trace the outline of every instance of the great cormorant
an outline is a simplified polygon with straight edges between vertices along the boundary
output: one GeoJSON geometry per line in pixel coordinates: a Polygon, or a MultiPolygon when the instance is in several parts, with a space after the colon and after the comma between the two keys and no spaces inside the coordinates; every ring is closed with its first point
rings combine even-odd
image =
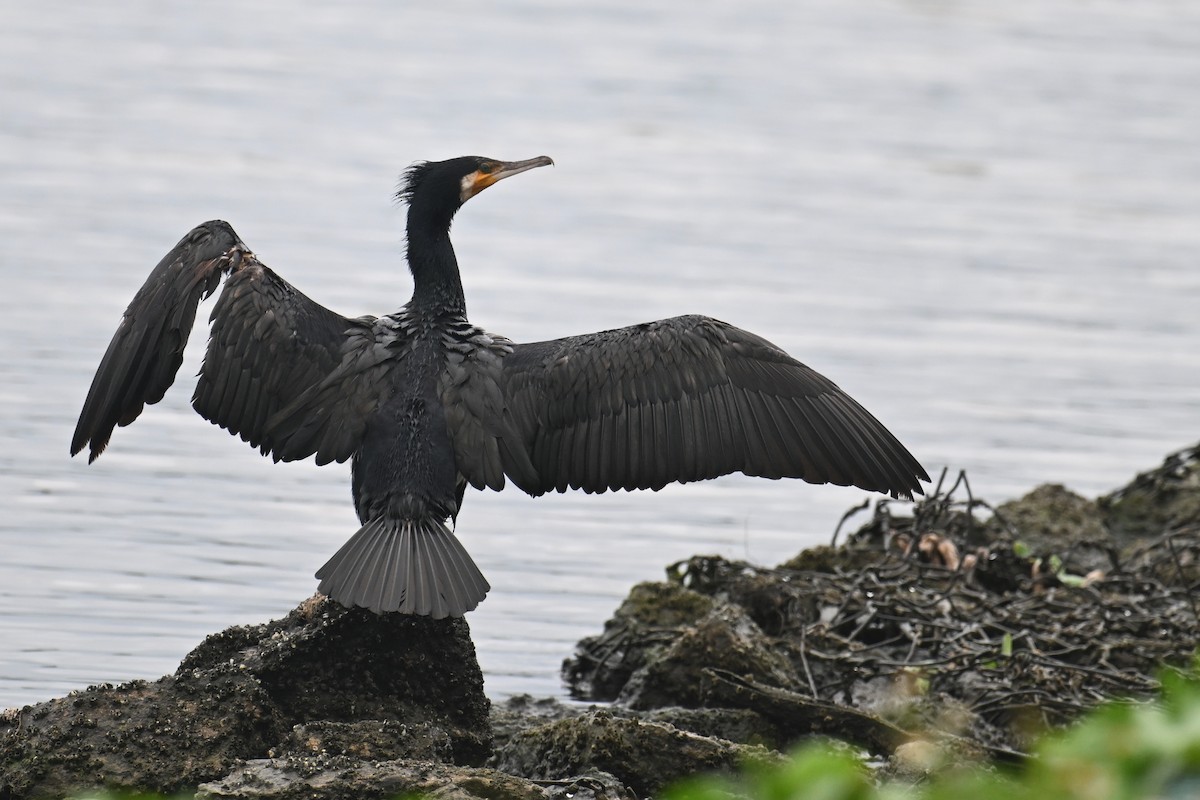
{"type": "Polygon", "coordinates": [[[922,467],[889,431],[834,383],[754,334],[705,316],[686,316],[551,341],[520,345],[470,324],[449,228],[462,203],[503,178],[554,162],[544,156],[512,163],[472,156],[417,164],[406,171],[398,197],[408,202],[407,258],[414,282],[413,299],[395,314],[347,319],[309,299],[264,265],[225,221],[208,221],[189,232],[160,262],[131,302],[96,372],[70,446],[73,455],[90,446],[89,463],[105,449],[115,425],[128,425],[172,384],[199,305],[228,276],[210,319],[210,338],[192,403],[199,414],[280,461],[314,458],[318,464],[352,460],[352,492],[361,527],[317,573],[320,591],[347,606],[442,617],[461,615],[477,606],[491,588],[447,524],[461,507],[466,485],[499,490],[510,480],[532,496],[572,488],[588,491],[651,489],[733,473],[848,485],[904,497],[921,492],[922,467]]]}

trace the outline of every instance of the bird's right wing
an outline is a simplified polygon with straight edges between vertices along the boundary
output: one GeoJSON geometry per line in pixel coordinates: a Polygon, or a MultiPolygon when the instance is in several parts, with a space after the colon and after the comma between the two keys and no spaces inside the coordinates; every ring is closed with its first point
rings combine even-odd
{"type": "Polygon", "coordinates": [[[115,426],[133,423],[145,405],[160,401],[174,380],[201,300],[213,294],[224,272],[230,275],[211,317],[211,336],[192,404],[200,414],[279,460],[293,460],[317,453],[319,463],[348,458],[357,447],[368,414],[379,401],[369,380],[359,380],[371,360],[370,319],[350,320],[307,298],[259,262],[226,222],[212,220],[193,229],[161,260],[128,307],[94,377],[71,444],[72,455],[90,446],[89,462],[102,453],[115,426]],[[339,395],[344,403],[328,403],[330,395],[339,395]]]}
{"type": "Polygon", "coordinates": [[[532,482],[506,464],[508,476],[532,495],[575,488],[594,493],[614,489],[658,489],[669,483],[701,480],[737,471],[767,478],[794,477],[813,483],[836,483],[905,496],[921,492],[920,480],[929,480],[919,463],[883,425],[831,381],[762,338],[718,320],[700,316],[685,316],[604,332],[539,343],[517,345],[503,363],[503,388],[511,417],[538,478],[532,482]]]}

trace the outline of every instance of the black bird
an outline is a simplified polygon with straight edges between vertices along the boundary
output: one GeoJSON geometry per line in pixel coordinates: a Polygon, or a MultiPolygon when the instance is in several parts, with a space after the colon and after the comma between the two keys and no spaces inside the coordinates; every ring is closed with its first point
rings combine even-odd
{"type": "Polygon", "coordinates": [[[929,476],[883,425],[833,383],[760,337],[706,316],[686,316],[551,341],[520,345],[470,324],[449,228],[462,203],[497,181],[554,162],[544,156],[512,163],[472,156],[417,164],[407,170],[397,196],[408,203],[407,258],[414,282],[413,299],[395,314],[346,318],[309,299],[264,265],[225,221],[209,221],[193,229],[164,257],[132,300],[96,372],[71,443],[72,456],[90,446],[89,463],[102,453],[116,425],[130,425],[146,405],[160,400],[173,381],[199,305],[228,276],[212,314],[209,342],[192,403],[199,414],[278,460],[352,461],[352,492],[361,527],[316,574],[321,592],[345,605],[439,617],[461,615],[477,606],[491,588],[446,523],[457,516],[467,486],[500,490],[508,479],[534,497],[553,490],[659,489],[671,482],[698,481],[737,471],[769,478],[793,477],[910,497],[929,476]]]}

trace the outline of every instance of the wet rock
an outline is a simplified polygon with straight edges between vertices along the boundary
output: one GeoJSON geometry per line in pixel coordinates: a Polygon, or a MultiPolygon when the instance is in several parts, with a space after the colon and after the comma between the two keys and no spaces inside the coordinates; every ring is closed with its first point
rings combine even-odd
{"type": "Polygon", "coordinates": [[[197,800],[378,800],[411,795],[448,800],[547,800],[551,795],[535,783],[489,769],[460,767],[434,762],[410,761],[368,761],[342,756],[300,759],[294,758],[253,760],[222,779],[201,785],[196,795],[197,800]]]}
{"type": "Polygon", "coordinates": [[[585,773],[562,779],[540,780],[534,782],[543,789],[548,800],[637,800],[638,796],[628,787],[611,774],[600,770],[590,770],[585,773]]]}
{"type": "Polygon", "coordinates": [[[1006,502],[996,507],[996,513],[1007,521],[1009,528],[1017,531],[1020,538],[1032,548],[1056,548],[1079,541],[1107,541],[1109,537],[1104,527],[1103,518],[1095,503],[1058,484],[1043,484],[1019,499],[1006,502]]]}
{"type": "MultiPolygon", "coordinates": [[[[725,586],[719,595],[726,601],[742,610],[761,632],[772,637],[779,636],[788,626],[816,621],[819,615],[819,605],[814,598],[800,596],[781,588],[791,579],[786,572],[776,570],[758,571],[748,570],[725,586]]],[[[878,560],[882,554],[875,554],[878,560]]]]}
{"type": "Polygon", "coordinates": [[[1170,530],[1186,527],[1200,526],[1200,442],[1169,455],[1158,468],[1139,474],[1126,486],[1100,498],[1097,503],[1107,527],[1116,536],[1124,540],[1156,536],[1170,530]]]}
{"type": "Polygon", "coordinates": [[[186,657],[176,674],[156,681],[97,687],[5,714],[0,720],[0,798],[62,797],[74,789],[98,787],[173,793],[223,776],[241,760],[265,757],[273,747],[357,755],[438,757],[464,764],[481,764],[490,753],[489,707],[466,622],[349,610],[319,598],[305,603],[282,620],[251,627],[236,627],[210,637],[186,657]]]}
{"type": "Polygon", "coordinates": [[[315,721],[295,726],[282,743],[267,752],[272,755],[287,753],[298,757],[319,756],[340,756],[373,761],[404,759],[428,760],[449,763],[453,762],[453,744],[450,736],[443,728],[432,722],[404,723],[394,720],[371,719],[351,722],[315,721]]]}
{"type": "Polygon", "coordinates": [[[306,603],[282,620],[256,626],[232,628],[207,639],[184,659],[175,675],[246,671],[255,675],[279,711],[292,723],[315,721],[395,720],[405,725],[409,736],[421,736],[435,728],[447,734],[454,763],[480,765],[490,754],[489,708],[467,623],[462,619],[439,620],[400,614],[378,615],[364,609],[347,609],[322,597],[306,603]]]}
{"type": "Polygon", "coordinates": [[[586,773],[564,779],[542,780],[535,782],[545,790],[547,800],[637,800],[638,796],[614,776],[600,770],[591,770],[586,773]]]}
{"type": "Polygon", "coordinates": [[[857,534],[854,539],[855,544],[841,547],[833,547],[826,545],[819,545],[802,551],[778,566],[783,569],[832,573],[837,571],[849,569],[860,569],[877,564],[884,557],[882,540],[877,547],[856,546],[860,540],[857,534]]]}
{"type": "Polygon", "coordinates": [[[1135,543],[1122,553],[1122,566],[1128,572],[1158,581],[1165,587],[1193,592],[1200,581],[1200,524],[1179,530],[1147,541],[1135,543]]]}
{"type": "Polygon", "coordinates": [[[635,586],[605,626],[602,635],[583,639],[578,645],[574,656],[565,660],[562,668],[563,676],[575,698],[597,701],[613,701],[636,670],[653,659],[665,644],[673,640],[676,631],[704,617],[713,607],[713,599],[675,583],[643,583],[635,586]]]}
{"type": "Polygon", "coordinates": [[[982,500],[954,496],[966,477],[912,507],[912,517],[898,516],[886,501],[877,502],[872,520],[842,548],[817,548],[773,569],[705,555],[669,566],[667,582],[637,585],[600,636],[585,640],[563,669],[578,695],[618,700],[607,710],[522,696],[490,709],[465,621],[377,615],[314,599],[277,622],[227,630],[204,640],[171,677],[99,688],[0,715],[0,800],[62,796],[91,787],[172,793],[200,786],[199,797],[257,800],[380,798],[409,794],[494,800],[628,800],[657,793],[678,778],[768,757],[806,737],[835,737],[875,754],[893,773],[919,776],[960,759],[1020,760],[1033,731],[1068,723],[1104,696],[1145,697],[1155,692],[1160,666],[1190,660],[1198,631],[1192,588],[1200,578],[1200,502],[1197,498],[1198,448],[1190,448],[1096,504],[1057,486],[1045,486],[981,519],[982,500]],[[1081,577],[1087,553],[1114,561],[1114,569],[1081,577]],[[1144,536],[1119,552],[1106,528],[1116,524],[1123,536],[1144,536]]]}
{"type": "MultiPolygon", "coordinates": [[[[1097,504],[1057,484],[1044,484],[1019,499],[997,506],[994,523],[1002,519],[1032,556],[1057,556],[1064,568],[1073,574],[1083,575],[1095,569],[1107,570],[1113,567],[1116,544],[1105,525],[1104,517],[1097,504]]],[[[999,534],[999,524],[993,524],[993,529],[999,534]]],[[[996,540],[1008,538],[997,534],[996,540]]]]}
{"type": "Polygon", "coordinates": [[[639,796],[654,794],[676,780],[702,772],[731,769],[749,759],[778,758],[763,748],[741,745],[680,730],[670,725],[631,718],[621,718],[606,710],[594,710],[576,717],[551,722],[518,734],[497,751],[495,763],[500,770],[538,780],[599,770],[614,776],[639,796]]]}
{"type": "Polygon", "coordinates": [[[911,735],[895,725],[874,715],[838,703],[807,697],[777,686],[760,684],[752,680],[717,669],[707,669],[704,675],[706,697],[711,704],[728,707],[752,709],[781,726],[786,742],[813,735],[828,736],[864,747],[874,753],[889,754],[911,735]]]}
{"type": "Polygon", "coordinates": [[[633,709],[648,709],[669,706],[698,707],[704,705],[702,691],[703,669],[717,668],[775,685],[794,685],[797,679],[788,660],[774,650],[771,641],[740,607],[723,603],[692,626],[682,629],[667,649],[632,675],[617,700],[620,704],[633,709]]]}
{"type": "MultiPolygon", "coordinates": [[[[553,800],[557,798],[612,800],[624,797],[625,788],[609,775],[607,783],[595,776],[571,778],[540,784],[489,769],[451,766],[451,740],[445,732],[429,723],[415,726],[391,720],[366,720],[350,723],[318,721],[294,727],[284,742],[268,751],[269,758],[252,760],[221,779],[201,785],[197,798],[236,798],[243,800],[351,800],[417,795],[440,798],[504,800],[553,800]]],[[[518,731],[551,720],[583,712],[552,699],[537,700],[526,695],[514,698],[494,708],[492,723],[499,743],[505,742],[518,731]]]]}
{"type": "Polygon", "coordinates": [[[509,698],[502,703],[493,704],[491,712],[491,721],[494,751],[499,751],[516,733],[550,722],[575,717],[595,708],[595,706],[569,705],[553,698],[535,698],[527,694],[521,694],[509,698]]]}
{"type": "MultiPolygon", "coordinates": [[[[742,708],[691,708],[669,707],[641,713],[640,717],[647,721],[671,725],[678,729],[709,737],[723,739],[738,744],[757,745],[773,749],[782,749],[788,741],[781,729],[763,716],[751,710],[742,708]]],[[[619,713],[619,709],[614,708],[614,713],[619,713]]]]}
{"type": "Polygon", "coordinates": [[[287,731],[287,722],[252,674],[225,673],[166,678],[154,683],[134,682],[118,686],[100,686],[8,713],[0,722],[0,796],[7,799],[64,797],[81,788],[103,787],[173,793],[223,774],[240,759],[264,752],[287,731]]]}
{"type": "MultiPolygon", "coordinates": [[[[495,750],[509,760],[531,761],[537,759],[534,744],[537,740],[526,736],[511,748],[507,744],[524,732],[553,722],[577,718],[586,714],[602,711],[619,719],[657,723],[706,737],[726,740],[734,744],[757,745],[779,750],[784,741],[777,727],[761,715],[747,709],[666,707],[642,712],[617,705],[600,707],[596,706],[569,705],[550,698],[535,699],[527,695],[519,695],[493,706],[492,717],[495,750]],[[518,756],[514,753],[522,749],[526,750],[525,756],[518,756]]],[[[488,766],[497,766],[500,757],[494,755],[488,766]]]]}

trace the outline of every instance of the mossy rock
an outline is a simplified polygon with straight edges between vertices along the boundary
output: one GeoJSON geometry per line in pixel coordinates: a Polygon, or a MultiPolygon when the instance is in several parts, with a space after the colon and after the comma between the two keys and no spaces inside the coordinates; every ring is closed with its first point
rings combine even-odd
{"type": "Polygon", "coordinates": [[[762,748],[737,744],[680,730],[670,725],[617,716],[606,710],[594,710],[575,718],[556,721],[520,734],[496,753],[496,766],[505,772],[536,780],[551,780],[596,770],[613,775],[641,797],[653,795],[678,779],[705,772],[729,770],[747,761],[777,761],[780,757],[762,748]]]}
{"type": "Polygon", "coordinates": [[[578,643],[575,654],[564,661],[562,669],[564,679],[576,698],[598,701],[611,701],[617,697],[633,674],[651,660],[674,639],[672,633],[703,619],[712,609],[715,603],[711,598],[675,583],[647,582],[636,585],[605,626],[604,632],[599,636],[585,638],[578,643]]]}
{"type": "Polygon", "coordinates": [[[703,705],[703,670],[714,667],[776,686],[792,687],[798,682],[790,662],[777,649],[773,640],[762,631],[739,605],[721,605],[702,620],[680,632],[668,648],[636,672],[622,690],[617,702],[630,708],[649,709],[671,706],[696,707],[703,705]]]}
{"type": "Polygon", "coordinates": [[[1083,575],[1095,569],[1107,570],[1112,567],[1111,553],[1115,552],[1116,544],[1109,532],[1097,503],[1073,492],[1060,484],[1043,484],[1019,499],[999,505],[990,526],[995,529],[997,540],[1001,539],[1002,522],[1007,524],[1007,534],[1021,544],[1023,551],[1033,556],[1058,556],[1069,572],[1083,575]]]}
{"type": "Polygon", "coordinates": [[[833,573],[845,571],[857,571],[869,566],[873,566],[887,559],[889,555],[880,548],[871,548],[856,546],[833,547],[826,545],[820,545],[803,550],[795,556],[779,565],[779,569],[833,573]]]}
{"type": "Polygon", "coordinates": [[[1168,455],[1159,468],[1139,474],[1126,486],[1100,498],[1097,505],[1109,530],[1116,536],[1124,540],[1152,537],[1174,529],[1200,525],[1200,443],[1168,455]]]}

